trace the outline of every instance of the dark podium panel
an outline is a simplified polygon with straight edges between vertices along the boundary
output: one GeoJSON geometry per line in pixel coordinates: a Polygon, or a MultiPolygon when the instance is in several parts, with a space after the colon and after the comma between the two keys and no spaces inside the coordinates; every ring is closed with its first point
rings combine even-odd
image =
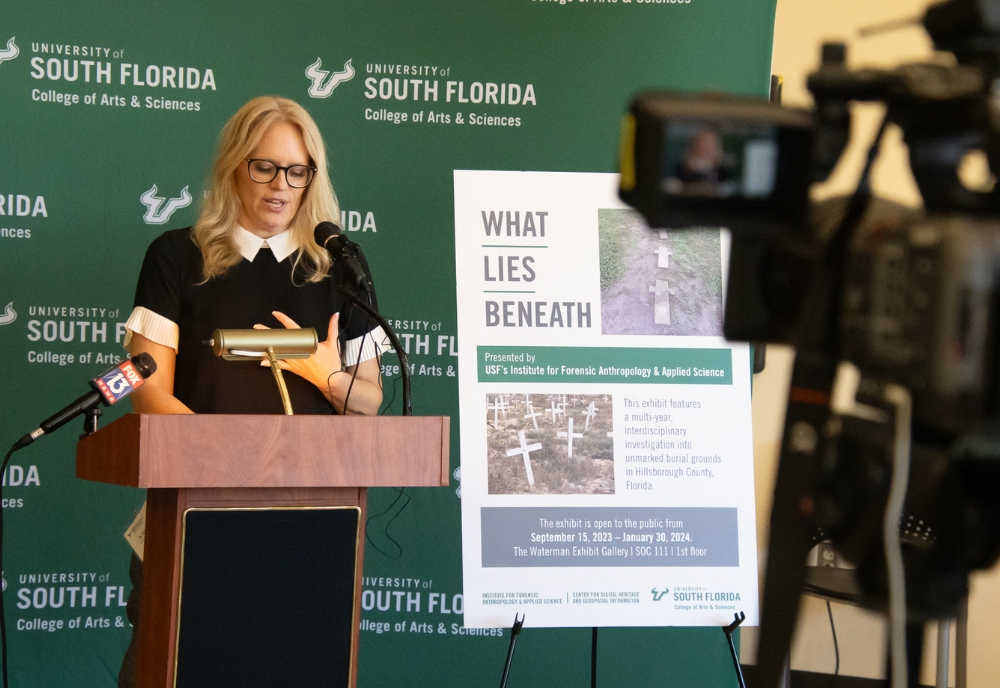
{"type": "Polygon", "coordinates": [[[285,509],[192,509],[185,512],[183,538],[176,684],[178,688],[216,688],[227,685],[248,687],[348,688],[351,676],[351,630],[359,623],[354,617],[356,550],[359,533],[359,508],[314,508],[285,509]]]}

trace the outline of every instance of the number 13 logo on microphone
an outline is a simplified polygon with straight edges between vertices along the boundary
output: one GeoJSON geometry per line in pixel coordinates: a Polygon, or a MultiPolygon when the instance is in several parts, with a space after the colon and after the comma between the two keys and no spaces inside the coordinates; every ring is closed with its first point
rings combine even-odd
{"type": "Polygon", "coordinates": [[[121,364],[109,370],[93,380],[93,384],[106,398],[108,404],[113,404],[130,393],[136,388],[142,385],[145,381],[135,368],[131,361],[126,360],[121,364]]]}

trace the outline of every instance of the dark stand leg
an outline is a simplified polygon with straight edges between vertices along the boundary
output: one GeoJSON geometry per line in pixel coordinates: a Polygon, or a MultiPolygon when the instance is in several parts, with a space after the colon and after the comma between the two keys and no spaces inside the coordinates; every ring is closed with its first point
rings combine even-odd
{"type": "MultiPolygon", "coordinates": [[[[906,654],[907,682],[908,688],[920,688],[920,676],[925,625],[921,622],[906,622],[906,654]]],[[[887,651],[886,675],[887,679],[886,686],[892,686],[892,664],[891,657],[887,651]]]]}
{"type": "Polygon", "coordinates": [[[920,684],[920,676],[922,664],[922,657],[925,628],[924,623],[920,622],[908,622],[906,626],[906,647],[908,680],[907,682],[910,687],[919,688],[920,684]]]}
{"type": "Polygon", "coordinates": [[[596,688],[597,684],[597,660],[598,638],[598,627],[592,627],[592,643],[591,666],[591,688],[596,688]]]}
{"type": "Polygon", "coordinates": [[[126,607],[126,615],[132,627],[132,633],[129,645],[124,656],[119,675],[118,684],[119,688],[134,688],[136,683],[137,637],[138,637],[139,607],[142,586],[143,566],[142,560],[133,552],[131,556],[129,575],[132,588],[129,594],[126,607]]]}
{"type": "Polygon", "coordinates": [[[510,668],[517,639],[524,622],[524,615],[519,621],[515,613],[515,620],[511,630],[511,638],[506,658],[501,681],[500,688],[505,688],[508,679],[510,668]]]}
{"type": "Polygon", "coordinates": [[[739,661],[738,655],[732,635],[735,630],[745,619],[745,615],[742,611],[738,614],[734,614],[734,622],[731,624],[722,628],[728,642],[731,655],[738,680],[739,688],[746,688],[746,686],[739,661]]]}

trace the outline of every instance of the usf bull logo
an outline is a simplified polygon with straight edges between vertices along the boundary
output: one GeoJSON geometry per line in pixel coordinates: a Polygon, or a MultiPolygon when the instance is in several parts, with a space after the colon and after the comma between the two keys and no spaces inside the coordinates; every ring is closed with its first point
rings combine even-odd
{"type": "Polygon", "coordinates": [[[182,190],[180,196],[168,199],[157,195],[158,191],[157,185],[155,184],[140,196],[140,201],[146,206],[147,210],[143,217],[144,223],[155,225],[165,224],[176,210],[186,207],[192,203],[192,198],[186,185],[182,190]]]}
{"type": "Polygon", "coordinates": [[[6,305],[5,311],[0,315],[0,326],[11,324],[15,321],[17,316],[16,312],[13,308],[13,302],[11,302],[6,305]]]}
{"type": "Polygon", "coordinates": [[[15,37],[11,37],[8,41],[5,49],[0,50],[0,63],[12,60],[19,55],[19,50],[15,43],[15,37]]]}
{"type": "Polygon", "coordinates": [[[321,69],[322,65],[321,58],[319,58],[305,70],[305,74],[312,82],[308,90],[308,96],[315,98],[328,98],[340,83],[348,81],[354,78],[355,72],[350,58],[345,64],[343,70],[334,73],[321,69]]]}
{"type": "Polygon", "coordinates": [[[661,591],[657,591],[655,587],[652,591],[653,597],[653,601],[656,602],[660,601],[663,597],[669,593],[669,588],[665,588],[661,591]]]}

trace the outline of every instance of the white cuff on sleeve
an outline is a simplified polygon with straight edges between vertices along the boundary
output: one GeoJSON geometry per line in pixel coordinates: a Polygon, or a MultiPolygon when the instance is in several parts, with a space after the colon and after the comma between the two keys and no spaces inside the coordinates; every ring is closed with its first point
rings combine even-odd
{"type": "Polygon", "coordinates": [[[347,341],[342,359],[343,365],[346,367],[355,365],[359,362],[369,360],[388,351],[392,348],[388,338],[380,326],[376,327],[361,337],[353,339],[347,341]]]}
{"type": "Polygon", "coordinates": [[[176,352],[178,348],[179,334],[179,326],[172,321],[144,307],[135,307],[125,324],[126,334],[124,340],[124,346],[128,346],[133,333],[139,334],[155,343],[172,348],[176,352]]]}

